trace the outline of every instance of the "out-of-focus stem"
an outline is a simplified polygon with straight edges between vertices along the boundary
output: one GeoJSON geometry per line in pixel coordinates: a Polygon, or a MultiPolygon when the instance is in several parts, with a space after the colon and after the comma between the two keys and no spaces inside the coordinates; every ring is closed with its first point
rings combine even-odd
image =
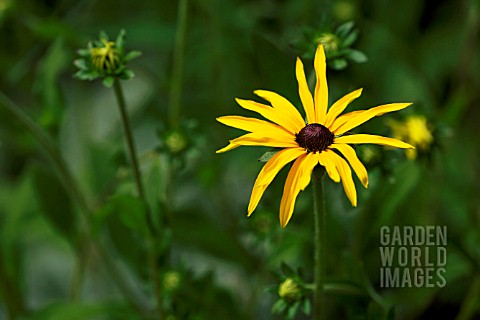
{"type": "Polygon", "coordinates": [[[314,169],[312,178],[314,213],[314,251],[314,300],[313,304],[314,308],[314,319],[319,320],[324,318],[325,300],[324,298],[323,287],[325,280],[325,231],[325,212],[323,188],[323,177],[325,170],[318,167],[314,169]]]}
{"type": "Polygon", "coordinates": [[[183,66],[186,37],[187,16],[188,8],[188,0],[179,0],[178,11],[178,18],[173,59],[173,66],[170,93],[169,107],[170,125],[173,127],[177,127],[179,122],[181,112],[181,99],[183,66]]]}
{"type": "Polygon", "coordinates": [[[130,156],[132,170],[133,172],[138,194],[143,203],[144,203],[146,215],[146,221],[149,228],[148,251],[148,258],[151,276],[154,287],[154,291],[157,302],[157,313],[158,319],[163,319],[163,303],[158,266],[156,259],[157,257],[154,242],[155,244],[155,239],[156,231],[152,214],[144,192],[139,166],[137,158],[136,149],[126,108],[126,104],[120,83],[118,79],[115,79],[113,86],[119,107],[124,131],[130,156]]]}

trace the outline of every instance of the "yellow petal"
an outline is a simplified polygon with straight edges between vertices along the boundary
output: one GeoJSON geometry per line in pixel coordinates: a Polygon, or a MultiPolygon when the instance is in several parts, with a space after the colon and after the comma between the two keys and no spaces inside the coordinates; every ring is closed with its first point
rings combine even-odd
{"type": "Polygon", "coordinates": [[[281,126],[292,133],[297,133],[301,130],[292,122],[288,115],[284,113],[269,106],[250,100],[235,99],[242,108],[259,113],[261,115],[267,119],[281,126]]]}
{"type": "Polygon", "coordinates": [[[317,157],[320,164],[325,167],[327,173],[331,179],[335,182],[340,182],[340,177],[337,169],[335,163],[328,154],[328,153],[333,151],[327,149],[319,153],[318,153],[317,157]]]}
{"type": "Polygon", "coordinates": [[[316,117],[317,123],[324,124],[325,120],[328,102],[328,88],[326,76],[326,59],[323,47],[322,45],[319,45],[316,51],[314,62],[314,66],[316,75],[316,80],[315,95],[314,99],[315,101],[315,105],[316,117]]]}
{"type": "Polygon", "coordinates": [[[219,153],[223,153],[231,150],[241,146],[241,145],[233,143],[230,142],[227,146],[216,151],[217,155],[219,153]]]}
{"type": "Polygon", "coordinates": [[[350,168],[346,161],[338,155],[333,152],[328,154],[334,162],[335,162],[340,175],[345,192],[351,203],[355,208],[357,205],[357,195],[350,168]]]}
{"type": "Polygon", "coordinates": [[[397,111],[405,108],[411,105],[411,103],[391,103],[393,104],[388,104],[372,108],[367,110],[355,117],[351,119],[342,126],[337,129],[332,133],[339,135],[344,133],[354,128],[376,116],[379,116],[389,112],[397,111]]]}
{"type": "Polygon", "coordinates": [[[285,114],[290,120],[292,126],[295,126],[296,132],[298,132],[305,126],[305,122],[299,112],[287,99],[280,95],[274,92],[263,90],[257,90],[253,92],[260,97],[270,102],[273,108],[274,109],[285,114]]]}
{"type": "Polygon", "coordinates": [[[362,113],[366,111],[364,110],[357,110],[342,115],[336,118],[330,126],[328,127],[331,132],[333,132],[350,120],[362,113]]]}
{"type": "Polygon", "coordinates": [[[262,133],[253,132],[255,133],[249,133],[229,141],[232,146],[228,146],[224,148],[217,151],[217,153],[220,153],[228,151],[239,146],[257,146],[278,147],[283,148],[294,147],[298,147],[298,144],[293,140],[288,138],[284,138],[267,136],[262,133]]]}
{"type": "Polygon", "coordinates": [[[264,166],[257,177],[253,188],[248,207],[248,216],[250,216],[257,206],[264,192],[268,186],[273,180],[280,170],[288,163],[292,161],[306,152],[303,148],[287,148],[276,153],[264,166]]]}
{"type": "Polygon", "coordinates": [[[334,144],[339,144],[343,143],[348,144],[375,144],[393,147],[409,149],[409,148],[413,149],[415,148],[411,145],[399,140],[391,138],[376,135],[362,134],[355,134],[353,135],[347,135],[340,137],[334,139],[334,144]]]}
{"type": "Polygon", "coordinates": [[[301,99],[306,115],[308,123],[317,123],[315,112],[314,104],[312,96],[310,91],[308,85],[306,78],[302,61],[297,57],[296,68],[296,79],[297,77],[299,95],[301,99]]]}
{"type": "Polygon", "coordinates": [[[343,96],[342,98],[338,100],[332,105],[327,114],[325,122],[325,126],[328,128],[330,127],[339,114],[341,114],[350,103],[361,95],[363,89],[361,88],[343,96]]]}
{"type": "Polygon", "coordinates": [[[220,122],[228,126],[240,129],[245,131],[262,133],[267,136],[279,137],[283,139],[290,139],[294,140],[295,138],[294,134],[286,130],[282,127],[278,125],[265,121],[253,118],[244,117],[238,116],[224,116],[216,119],[220,122]]]}
{"type": "Polygon", "coordinates": [[[301,190],[304,190],[310,181],[313,169],[318,162],[317,157],[312,153],[302,155],[297,158],[289,172],[284,188],[284,192],[282,198],[280,206],[280,223],[283,229],[286,226],[292,216],[297,196],[301,190]]]}
{"type": "Polygon", "coordinates": [[[365,167],[361,162],[357,156],[353,148],[346,144],[334,144],[329,147],[339,150],[344,156],[350,164],[359,179],[365,188],[369,187],[368,186],[368,173],[365,167]]]}

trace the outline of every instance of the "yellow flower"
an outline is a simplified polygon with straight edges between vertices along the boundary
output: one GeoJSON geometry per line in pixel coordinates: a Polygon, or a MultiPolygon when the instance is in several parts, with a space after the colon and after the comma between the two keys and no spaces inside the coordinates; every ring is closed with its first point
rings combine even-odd
{"type": "Polygon", "coordinates": [[[229,145],[217,151],[218,154],[242,146],[262,146],[283,148],[268,161],[258,175],[253,188],[248,209],[248,215],[252,214],[264,192],[279,171],[287,164],[295,160],[288,174],[280,206],[280,224],[284,228],[292,216],[297,195],[309,185],[313,168],[318,164],[325,168],[328,175],[335,182],[342,181],[345,192],[353,206],[357,206],[357,197],[350,167],[351,166],[364,186],[368,187],[368,173],[358,158],[354,150],[349,144],[360,144],[369,143],[401,148],[413,148],[413,146],[396,139],[374,135],[362,134],[343,135],[350,130],[376,116],[408,107],[412,103],[395,103],[378,106],[367,110],[355,111],[341,115],[349,103],[361,95],[362,89],[351,92],[337,101],[327,110],[328,96],[324,47],[320,45],[317,49],[314,62],[316,77],[316,85],[313,97],[308,87],[302,61],[297,57],[296,70],[299,94],[306,114],[307,124],[296,108],[285,98],[274,92],[258,90],[253,93],[269,102],[271,106],[248,100],[235,99],[241,107],[258,113],[270,121],[238,116],[224,116],[216,119],[223,124],[249,132],[244,135],[230,141],[229,145]]]}
{"type": "MultiPolygon", "coordinates": [[[[408,116],[405,121],[401,122],[396,121],[392,120],[388,122],[392,130],[395,138],[405,140],[420,150],[424,151],[428,150],[433,140],[432,134],[428,126],[426,118],[424,116],[416,115],[408,116]]],[[[411,160],[414,160],[417,156],[417,149],[407,149],[406,152],[406,157],[411,160]]]]}

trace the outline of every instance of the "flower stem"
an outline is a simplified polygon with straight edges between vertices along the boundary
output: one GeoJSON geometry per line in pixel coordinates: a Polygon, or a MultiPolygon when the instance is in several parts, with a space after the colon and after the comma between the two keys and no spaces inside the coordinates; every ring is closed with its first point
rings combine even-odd
{"type": "Polygon", "coordinates": [[[178,17],[173,60],[173,66],[171,83],[169,107],[170,114],[170,123],[172,127],[176,127],[178,124],[180,116],[180,102],[181,98],[184,52],[186,35],[188,0],[180,0],[178,7],[178,17]]]}
{"type": "Polygon", "coordinates": [[[130,159],[138,194],[145,207],[146,219],[147,225],[149,229],[148,246],[148,258],[151,276],[154,287],[154,292],[157,302],[157,313],[158,319],[163,319],[163,301],[160,283],[160,277],[158,268],[157,257],[155,250],[155,238],[156,232],[152,212],[147,201],[144,191],[137,158],[136,150],[128,116],[126,109],[126,105],[122,89],[119,81],[116,77],[113,85],[119,107],[124,131],[128,147],[130,159]]]}
{"type": "Polygon", "coordinates": [[[140,173],[136,150],[135,144],[133,138],[130,123],[126,109],[126,105],[122,89],[119,80],[115,78],[113,85],[119,108],[121,116],[122,123],[127,144],[134,178],[139,198],[141,199],[145,206],[146,212],[146,216],[147,224],[152,235],[156,234],[153,221],[145,195],[142,181],[140,173]]]}
{"type": "Polygon", "coordinates": [[[314,169],[312,178],[314,211],[314,224],[315,226],[314,235],[314,300],[313,304],[314,308],[314,319],[318,320],[320,319],[324,319],[324,314],[325,304],[323,290],[325,279],[325,213],[323,187],[323,176],[326,171],[322,168],[318,167],[314,169]]]}

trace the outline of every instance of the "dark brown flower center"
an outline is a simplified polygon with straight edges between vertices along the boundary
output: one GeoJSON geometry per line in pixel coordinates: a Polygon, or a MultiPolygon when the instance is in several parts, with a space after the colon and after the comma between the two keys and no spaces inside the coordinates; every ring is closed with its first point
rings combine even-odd
{"type": "Polygon", "coordinates": [[[305,148],[309,152],[314,152],[312,153],[320,152],[324,150],[333,143],[334,139],[334,135],[329,129],[322,125],[317,123],[309,124],[302,129],[300,131],[296,136],[295,140],[299,146],[305,148]]]}

